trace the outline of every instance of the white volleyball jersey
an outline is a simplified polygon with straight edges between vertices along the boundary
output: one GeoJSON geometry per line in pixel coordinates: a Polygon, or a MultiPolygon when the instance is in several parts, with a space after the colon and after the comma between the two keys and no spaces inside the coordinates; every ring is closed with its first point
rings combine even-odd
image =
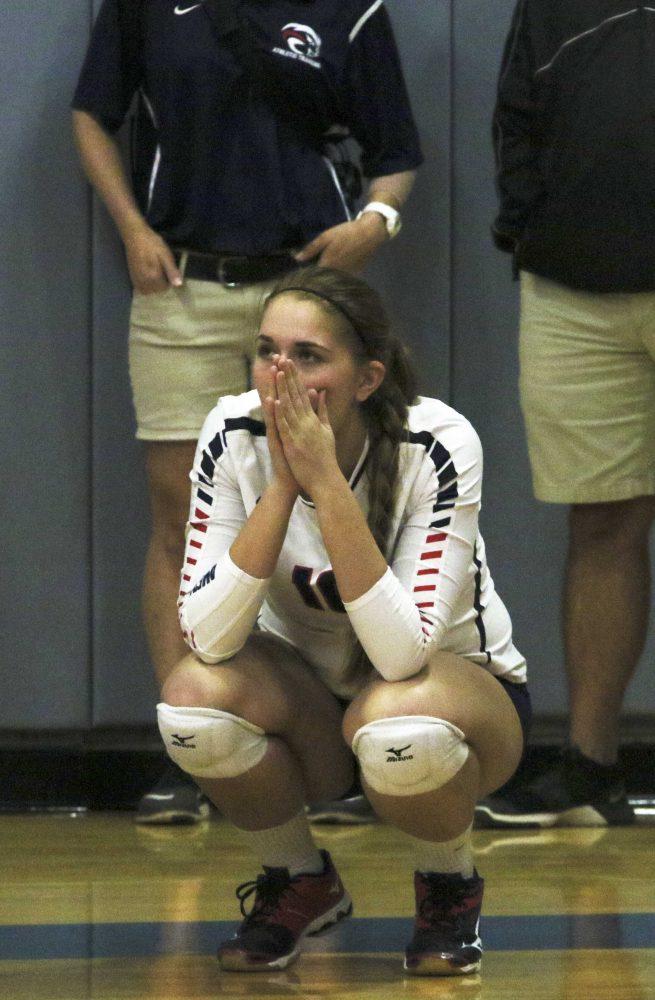
{"type": "MultiPolygon", "coordinates": [[[[185,641],[208,663],[227,659],[241,648],[254,624],[287,640],[302,654],[332,691],[346,697],[355,693],[340,681],[357,638],[382,676],[394,681],[418,672],[434,648],[456,653],[513,682],[526,681],[525,661],[512,642],[511,621],[490,577],[478,524],[481,497],[482,459],[480,441],[468,420],[439,400],[421,397],[409,410],[408,428],[400,447],[399,474],[387,573],[367,593],[343,607],[312,502],[297,498],[274,574],[269,580],[256,580],[234,565],[228,550],[271,479],[272,471],[258,394],[254,390],[241,395],[223,397],[207,417],[198,444],[192,474],[192,495],[179,607],[185,641]]],[[[365,515],[368,511],[366,464],[367,444],[349,482],[365,515]]]]}

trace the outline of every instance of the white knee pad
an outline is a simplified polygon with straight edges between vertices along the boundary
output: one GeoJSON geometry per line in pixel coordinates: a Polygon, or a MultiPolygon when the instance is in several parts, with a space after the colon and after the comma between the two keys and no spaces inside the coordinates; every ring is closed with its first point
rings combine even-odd
{"type": "Polygon", "coordinates": [[[463,732],[448,721],[433,717],[421,716],[405,716],[377,720],[361,727],[355,734],[352,748],[359,761],[363,778],[373,789],[381,794],[400,796],[410,796],[434,790],[446,784],[463,766],[469,753],[463,732]]]}
{"type": "Polygon", "coordinates": [[[251,769],[263,758],[268,745],[265,733],[261,728],[243,719],[224,711],[199,707],[174,707],[161,702],[157,707],[159,729],[169,756],[180,768],[194,776],[205,778],[226,778],[238,776],[251,769]]]}

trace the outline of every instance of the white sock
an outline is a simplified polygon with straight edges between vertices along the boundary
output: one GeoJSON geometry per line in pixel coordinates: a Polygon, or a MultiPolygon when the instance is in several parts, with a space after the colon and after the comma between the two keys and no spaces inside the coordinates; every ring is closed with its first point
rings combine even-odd
{"type": "Polygon", "coordinates": [[[412,845],[414,849],[414,860],[416,869],[424,873],[430,872],[447,873],[458,873],[467,878],[471,877],[474,872],[474,864],[472,848],[472,823],[465,831],[452,840],[440,842],[431,842],[412,837],[412,845]]]}
{"type": "Polygon", "coordinates": [[[295,817],[283,824],[276,827],[255,831],[240,830],[247,845],[262,864],[268,867],[283,867],[288,869],[291,876],[301,873],[317,873],[323,871],[323,859],[313,840],[309,825],[304,810],[295,817]]]}

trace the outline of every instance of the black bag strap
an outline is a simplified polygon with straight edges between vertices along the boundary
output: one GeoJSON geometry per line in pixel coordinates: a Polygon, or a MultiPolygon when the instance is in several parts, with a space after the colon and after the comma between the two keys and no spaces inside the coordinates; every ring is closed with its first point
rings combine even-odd
{"type": "Polygon", "coordinates": [[[204,0],[203,7],[210,20],[219,39],[230,47],[240,65],[246,70],[248,80],[251,86],[258,87],[263,84],[264,72],[262,55],[256,43],[250,23],[240,10],[238,3],[233,0],[204,0]]]}
{"type": "MultiPolygon", "coordinates": [[[[209,17],[219,38],[230,45],[241,66],[248,71],[252,80],[261,83],[263,79],[263,66],[262,55],[255,41],[250,23],[239,8],[238,0],[204,0],[202,6],[209,17]]],[[[118,6],[124,55],[129,65],[138,65],[142,49],[143,39],[143,15],[147,0],[118,0],[118,6]]],[[[304,0],[312,4],[315,0],[304,0]]]]}
{"type": "Polygon", "coordinates": [[[122,56],[127,66],[132,73],[140,65],[143,40],[143,17],[146,0],[119,0],[118,7],[119,21],[121,32],[122,56]]]}

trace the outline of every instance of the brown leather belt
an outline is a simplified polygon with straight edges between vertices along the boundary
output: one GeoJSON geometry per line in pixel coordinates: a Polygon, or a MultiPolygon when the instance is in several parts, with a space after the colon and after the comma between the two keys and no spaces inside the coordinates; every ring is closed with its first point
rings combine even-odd
{"type": "Polygon", "coordinates": [[[290,252],[264,256],[252,256],[232,254],[215,254],[174,249],[173,253],[178,267],[186,254],[184,273],[185,278],[217,282],[229,287],[264,281],[277,277],[298,266],[290,252]]]}

